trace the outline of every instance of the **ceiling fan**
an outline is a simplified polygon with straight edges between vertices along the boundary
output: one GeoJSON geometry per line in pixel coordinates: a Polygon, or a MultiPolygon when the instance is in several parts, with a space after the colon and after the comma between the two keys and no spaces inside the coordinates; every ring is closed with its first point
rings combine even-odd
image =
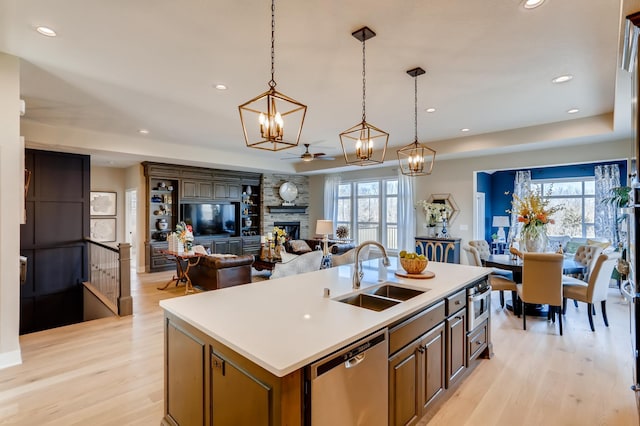
{"type": "Polygon", "coordinates": [[[324,153],[310,153],[309,148],[310,144],[305,143],[305,152],[298,157],[285,157],[281,159],[301,159],[302,161],[309,162],[315,159],[324,160],[335,160],[335,158],[328,156],[324,153]]]}

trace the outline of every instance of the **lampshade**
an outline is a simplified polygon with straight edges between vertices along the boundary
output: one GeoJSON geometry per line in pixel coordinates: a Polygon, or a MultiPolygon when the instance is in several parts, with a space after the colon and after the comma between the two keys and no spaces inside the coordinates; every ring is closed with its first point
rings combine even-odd
{"type": "Polygon", "coordinates": [[[322,235],[326,235],[333,234],[334,230],[333,229],[333,221],[331,220],[317,220],[316,229],[316,234],[322,235]]]}
{"type": "Polygon", "coordinates": [[[493,216],[492,228],[493,227],[510,227],[510,218],[507,216],[493,216]]]}

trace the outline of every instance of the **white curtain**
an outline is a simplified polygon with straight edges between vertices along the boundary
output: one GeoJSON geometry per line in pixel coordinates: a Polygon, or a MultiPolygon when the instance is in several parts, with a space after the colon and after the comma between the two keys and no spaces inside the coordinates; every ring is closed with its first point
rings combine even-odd
{"type": "MultiPolygon", "coordinates": [[[[530,190],[531,180],[531,172],[528,170],[524,170],[522,171],[516,171],[514,182],[514,186],[513,193],[519,197],[523,197],[524,195],[528,194],[530,190]]],[[[517,237],[520,231],[520,225],[517,219],[517,214],[512,211],[510,220],[511,224],[508,235],[507,241],[510,242],[517,237]]]]}
{"type": "Polygon", "coordinates": [[[333,174],[325,176],[324,187],[324,215],[323,219],[333,221],[333,228],[336,229],[338,202],[337,204],[338,196],[338,189],[340,181],[340,176],[333,174]]]}
{"type": "Polygon", "coordinates": [[[620,186],[620,174],[618,164],[610,165],[595,166],[594,172],[595,176],[595,237],[600,238],[606,238],[615,248],[617,245],[616,220],[615,207],[608,203],[602,203],[604,198],[611,197],[613,188],[620,186]]]}
{"type": "Polygon", "coordinates": [[[415,236],[416,224],[414,192],[414,178],[402,174],[399,168],[398,173],[398,215],[397,219],[398,223],[398,251],[405,250],[412,252],[415,251],[415,236]]]}

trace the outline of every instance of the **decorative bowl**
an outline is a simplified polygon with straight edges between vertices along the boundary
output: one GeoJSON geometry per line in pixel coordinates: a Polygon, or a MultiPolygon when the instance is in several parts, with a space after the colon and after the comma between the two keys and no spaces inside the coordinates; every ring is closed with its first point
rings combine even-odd
{"type": "Polygon", "coordinates": [[[400,258],[400,262],[402,267],[407,273],[412,274],[419,274],[423,272],[426,268],[428,263],[428,259],[416,259],[400,258]]]}

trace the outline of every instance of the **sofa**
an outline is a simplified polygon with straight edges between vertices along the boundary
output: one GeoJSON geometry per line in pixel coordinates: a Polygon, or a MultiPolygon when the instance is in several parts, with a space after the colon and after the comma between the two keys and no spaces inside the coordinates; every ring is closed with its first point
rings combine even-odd
{"type": "Polygon", "coordinates": [[[213,290],[238,285],[250,283],[252,278],[252,274],[251,267],[254,261],[253,255],[219,255],[213,254],[200,257],[198,264],[189,268],[188,275],[193,285],[206,290],[213,290]]]}
{"type": "Polygon", "coordinates": [[[594,245],[600,247],[606,253],[613,251],[616,247],[611,246],[610,242],[604,239],[598,238],[585,238],[565,236],[548,236],[548,241],[547,250],[554,252],[558,250],[560,243],[562,246],[564,254],[575,254],[579,246],[586,245],[594,245]]]}
{"type": "MultiPolygon", "coordinates": [[[[285,250],[289,253],[300,255],[315,250],[322,250],[323,246],[322,240],[312,239],[301,239],[299,240],[290,240],[285,243],[285,250]]],[[[328,242],[329,253],[333,254],[342,254],[356,247],[354,243],[345,243],[331,242],[328,242]]]]}

